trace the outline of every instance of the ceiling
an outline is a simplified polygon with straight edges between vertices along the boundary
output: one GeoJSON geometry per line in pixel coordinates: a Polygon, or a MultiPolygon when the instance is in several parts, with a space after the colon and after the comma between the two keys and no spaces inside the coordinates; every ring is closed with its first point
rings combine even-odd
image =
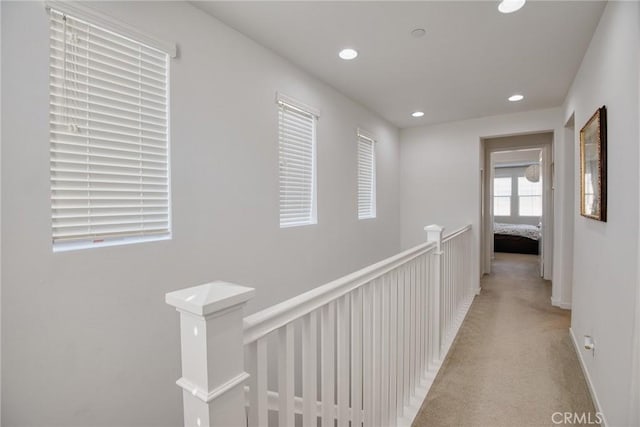
{"type": "Polygon", "coordinates": [[[510,14],[498,13],[496,1],[354,1],[249,1],[193,2],[196,6],[291,61],[401,128],[478,117],[559,106],[563,101],[606,4],[599,1],[530,1],[520,10],[510,14]],[[359,56],[350,62],[339,59],[336,53],[345,46],[359,50],[359,56]],[[506,100],[513,93],[522,93],[526,99],[515,103],[506,100]],[[427,34],[419,39],[409,33],[415,28],[424,28],[427,34]],[[425,112],[424,118],[414,118],[409,114],[417,109],[425,112]]]}

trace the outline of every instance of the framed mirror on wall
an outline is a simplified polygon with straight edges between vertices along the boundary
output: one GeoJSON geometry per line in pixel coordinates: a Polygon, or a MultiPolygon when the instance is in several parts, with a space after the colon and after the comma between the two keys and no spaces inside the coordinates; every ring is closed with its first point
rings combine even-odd
{"type": "Polygon", "coordinates": [[[580,131],[580,214],[585,217],[605,222],[607,218],[607,141],[606,114],[606,107],[603,106],[597,110],[580,131]]]}

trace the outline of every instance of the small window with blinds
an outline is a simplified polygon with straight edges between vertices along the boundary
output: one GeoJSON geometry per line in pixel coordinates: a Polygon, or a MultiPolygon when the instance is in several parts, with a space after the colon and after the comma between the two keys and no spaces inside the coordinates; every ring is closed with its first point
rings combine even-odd
{"type": "Polygon", "coordinates": [[[280,228],[317,224],[316,207],[316,122],[318,115],[313,109],[281,95],[278,95],[279,115],[279,170],[280,228]]]}
{"type": "Polygon", "coordinates": [[[375,140],[358,130],[358,219],[370,219],[376,217],[376,169],[375,140]]]}
{"type": "Polygon", "coordinates": [[[50,9],[50,162],[52,217],[52,234],[54,250],[62,250],[170,238],[169,138],[168,133],[168,54],[84,20],[50,9]]]}

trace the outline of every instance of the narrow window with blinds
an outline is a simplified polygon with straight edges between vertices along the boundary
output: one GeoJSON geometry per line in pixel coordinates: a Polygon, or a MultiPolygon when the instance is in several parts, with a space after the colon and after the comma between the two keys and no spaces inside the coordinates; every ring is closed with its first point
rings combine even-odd
{"type": "Polygon", "coordinates": [[[316,124],[317,114],[304,107],[278,97],[279,113],[279,188],[280,228],[317,224],[316,207],[316,124]]]}
{"type": "Polygon", "coordinates": [[[359,131],[358,134],[358,219],[368,219],[376,217],[376,167],[375,144],[375,140],[359,131]]]}
{"type": "Polygon", "coordinates": [[[170,238],[170,203],[168,117],[168,54],[84,20],[50,9],[50,162],[52,217],[52,237],[54,250],[62,250],[170,238]]]}

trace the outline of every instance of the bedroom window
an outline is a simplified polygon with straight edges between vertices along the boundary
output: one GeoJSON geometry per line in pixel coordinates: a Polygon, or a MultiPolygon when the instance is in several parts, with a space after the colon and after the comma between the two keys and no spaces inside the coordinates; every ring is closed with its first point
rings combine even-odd
{"type": "Polygon", "coordinates": [[[518,216],[542,216],[542,183],[540,179],[536,182],[532,182],[524,177],[518,177],[518,216]]]}
{"type": "Polygon", "coordinates": [[[170,208],[168,108],[168,79],[169,53],[71,15],[50,8],[49,103],[51,208],[52,238],[54,251],[120,244],[169,238],[171,233],[170,208]]]}
{"type": "Polygon", "coordinates": [[[358,211],[358,219],[370,219],[376,217],[376,173],[375,140],[358,129],[358,211]]]}
{"type": "Polygon", "coordinates": [[[512,177],[499,177],[494,179],[494,216],[510,216],[511,214],[512,177]]]}
{"type": "Polygon", "coordinates": [[[311,108],[289,98],[279,94],[277,98],[279,107],[279,186],[280,228],[317,224],[316,205],[316,124],[318,113],[311,108]]]}

